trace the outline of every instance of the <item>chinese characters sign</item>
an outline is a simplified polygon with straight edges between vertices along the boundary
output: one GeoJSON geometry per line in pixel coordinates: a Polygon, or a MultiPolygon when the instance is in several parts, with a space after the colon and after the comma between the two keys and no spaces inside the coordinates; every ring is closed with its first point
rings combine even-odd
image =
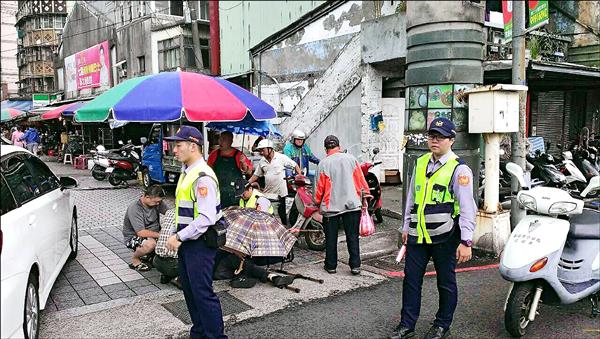
{"type": "Polygon", "coordinates": [[[92,88],[108,88],[110,85],[110,67],[108,41],[104,41],[85,50],[65,58],[66,90],[71,91],[92,88]]]}
{"type": "MultiPolygon", "coordinates": [[[[529,14],[529,22],[528,29],[531,30],[541,27],[549,22],[549,11],[548,0],[528,0],[529,14]]],[[[504,28],[504,34],[506,42],[512,41],[512,34],[513,0],[503,0],[502,5],[504,28]]]]}

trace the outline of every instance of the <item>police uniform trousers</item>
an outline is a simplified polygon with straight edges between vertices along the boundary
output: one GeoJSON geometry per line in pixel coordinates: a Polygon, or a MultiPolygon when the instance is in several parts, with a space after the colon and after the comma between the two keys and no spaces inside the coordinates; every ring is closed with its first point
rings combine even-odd
{"type": "Polygon", "coordinates": [[[450,327],[457,304],[458,292],[455,271],[457,262],[456,251],[460,241],[460,229],[455,225],[453,232],[445,242],[434,244],[413,244],[407,245],[405,260],[402,300],[402,308],[400,325],[414,330],[420,313],[422,285],[428,263],[431,257],[435,267],[439,297],[439,308],[433,325],[446,329],[450,327]]]}
{"type": "Polygon", "coordinates": [[[193,323],[190,333],[190,338],[227,338],[224,334],[224,327],[220,302],[213,290],[213,271],[217,249],[207,247],[203,239],[199,238],[198,240],[183,241],[178,251],[179,267],[179,276],[186,303],[193,323]]]}

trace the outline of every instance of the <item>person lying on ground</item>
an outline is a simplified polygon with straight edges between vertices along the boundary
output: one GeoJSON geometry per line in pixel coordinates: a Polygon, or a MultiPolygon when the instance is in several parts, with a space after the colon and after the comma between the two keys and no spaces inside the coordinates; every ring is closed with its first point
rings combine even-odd
{"type": "Polygon", "coordinates": [[[234,288],[251,288],[259,281],[266,283],[270,283],[277,287],[281,287],[292,283],[294,278],[290,276],[276,274],[268,271],[262,267],[255,264],[251,258],[240,258],[238,255],[219,249],[215,261],[215,269],[213,275],[213,280],[225,280],[230,279],[230,285],[234,288]]]}
{"type": "Polygon", "coordinates": [[[128,207],[125,217],[122,231],[125,245],[134,251],[129,267],[138,271],[147,271],[151,269],[147,264],[142,262],[141,257],[152,254],[156,246],[156,241],[159,237],[160,225],[159,213],[164,215],[168,209],[167,205],[162,201],[165,195],[164,191],[160,185],[152,185],[145,190],[142,196],[128,207]]]}

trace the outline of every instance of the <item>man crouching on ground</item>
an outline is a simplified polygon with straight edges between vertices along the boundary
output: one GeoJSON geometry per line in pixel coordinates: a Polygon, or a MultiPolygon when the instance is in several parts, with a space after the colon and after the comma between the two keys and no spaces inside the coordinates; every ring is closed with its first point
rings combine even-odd
{"type": "Polygon", "coordinates": [[[130,205],[124,218],[123,231],[124,241],[126,246],[134,251],[129,267],[138,271],[146,271],[151,270],[149,266],[141,261],[141,257],[153,253],[156,246],[156,242],[159,237],[160,226],[159,213],[165,214],[168,209],[167,205],[162,200],[166,194],[160,185],[152,185],[146,189],[140,199],[130,205]]]}

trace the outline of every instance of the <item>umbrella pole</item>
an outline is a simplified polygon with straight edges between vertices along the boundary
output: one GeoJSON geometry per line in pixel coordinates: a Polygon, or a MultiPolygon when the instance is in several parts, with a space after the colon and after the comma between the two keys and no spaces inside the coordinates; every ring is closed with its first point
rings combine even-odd
{"type": "Polygon", "coordinates": [[[242,148],[242,152],[244,151],[245,135],[246,134],[244,130],[243,136],[241,150],[242,148]]]}

